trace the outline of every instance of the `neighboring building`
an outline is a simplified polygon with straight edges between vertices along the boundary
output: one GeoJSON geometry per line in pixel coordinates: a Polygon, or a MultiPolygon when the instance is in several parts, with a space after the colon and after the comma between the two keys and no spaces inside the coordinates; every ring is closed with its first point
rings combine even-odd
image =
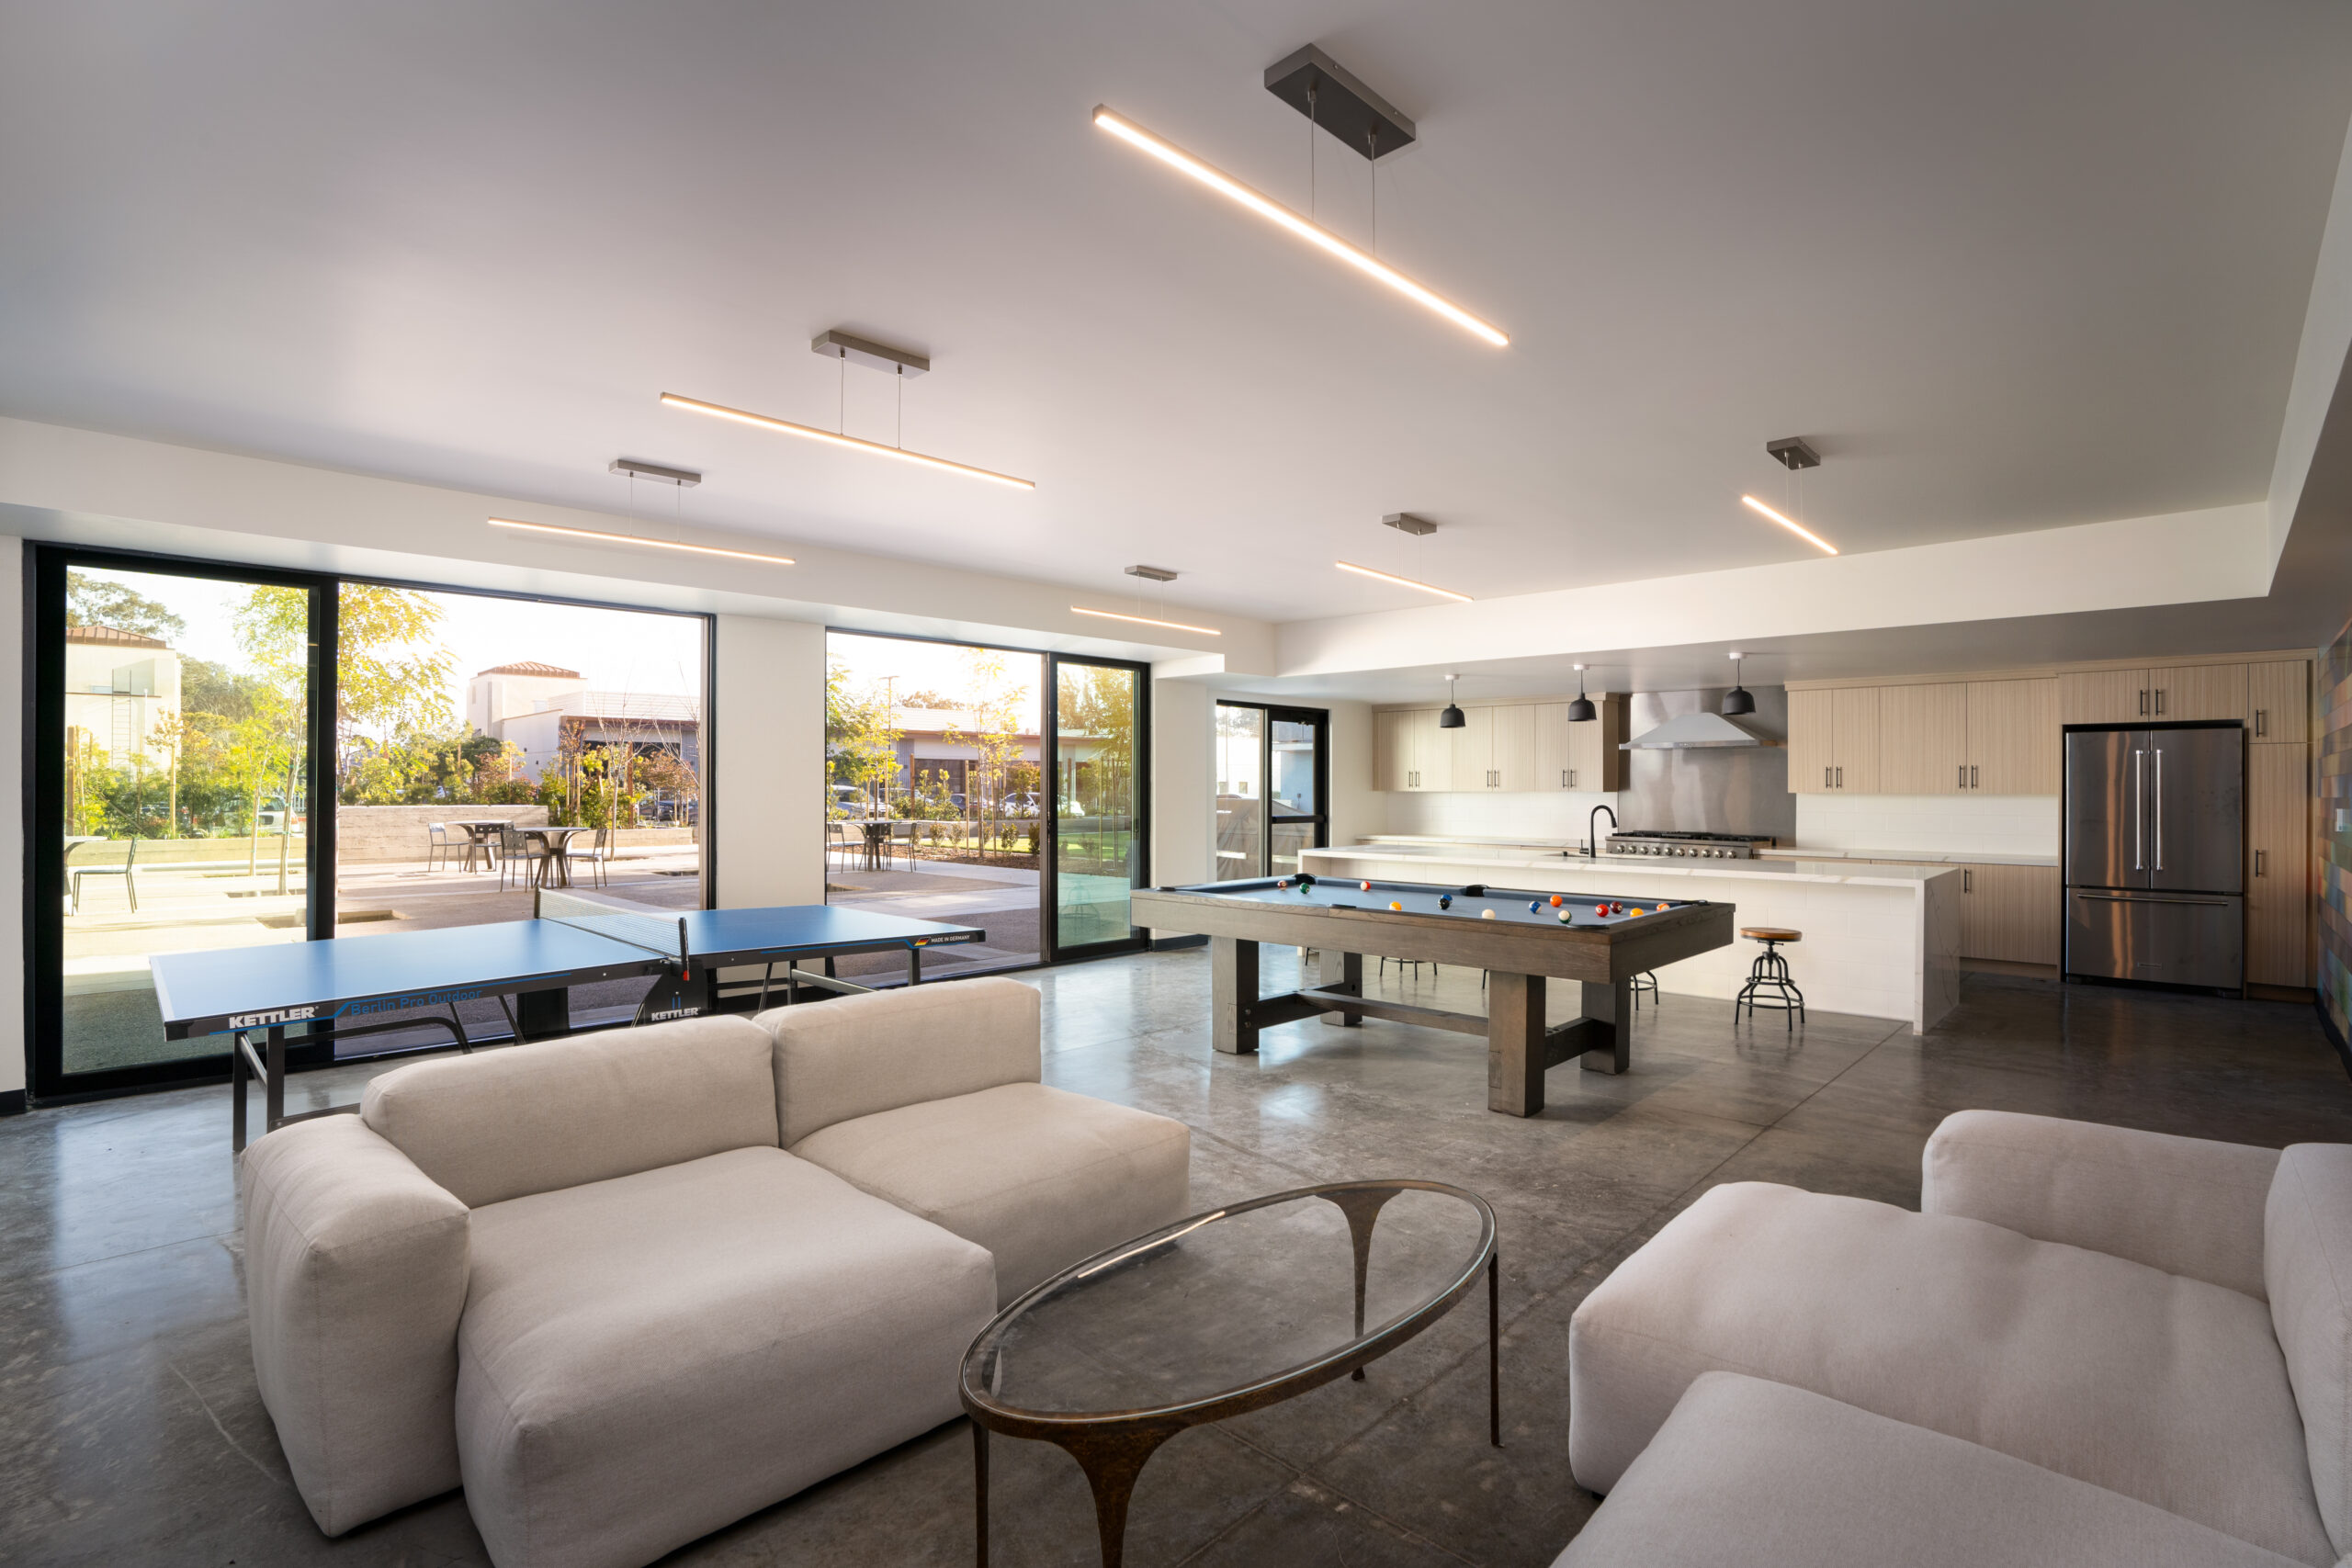
{"type": "MultiPolygon", "coordinates": [[[[967,794],[967,775],[980,754],[971,740],[981,722],[975,710],[902,708],[897,710],[898,737],[895,746],[899,772],[888,787],[892,795],[922,788],[926,773],[945,778],[949,794],[967,794]]],[[[1078,765],[1091,763],[1108,743],[1102,738],[1065,731],[1058,738],[1065,793],[1069,794],[1078,765]]],[[[1042,737],[1033,730],[1013,734],[1007,761],[1037,765],[1042,756],[1042,737]]]]}
{"type": "Polygon", "coordinates": [[[168,714],[177,714],[181,705],[180,657],[161,638],[96,625],[76,625],[66,629],[65,716],[69,743],[88,747],[117,766],[141,758],[152,765],[169,767],[170,748],[154,743],[155,727],[168,714]]]}
{"type": "Polygon", "coordinates": [[[681,694],[590,691],[578,671],[526,660],[483,670],[468,682],[467,719],[472,728],[521,748],[524,754],[519,768],[526,774],[537,774],[559,760],[563,735],[573,732],[584,746],[594,748],[660,748],[678,756],[688,767],[699,771],[700,709],[697,699],[681,694]]]}

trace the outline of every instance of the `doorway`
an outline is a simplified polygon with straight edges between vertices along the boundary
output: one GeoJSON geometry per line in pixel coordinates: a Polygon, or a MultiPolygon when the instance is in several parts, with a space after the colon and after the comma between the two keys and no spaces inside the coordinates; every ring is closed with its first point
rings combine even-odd
{"type": "Polygon", "coordinates": [[[1215,708],[1216,788],[1215,875],[1219,879],[1295,875],[1300,871],[1299,851],[1328,844],[1329,716],[1327,711],[1219,700],[1215,708]]]}

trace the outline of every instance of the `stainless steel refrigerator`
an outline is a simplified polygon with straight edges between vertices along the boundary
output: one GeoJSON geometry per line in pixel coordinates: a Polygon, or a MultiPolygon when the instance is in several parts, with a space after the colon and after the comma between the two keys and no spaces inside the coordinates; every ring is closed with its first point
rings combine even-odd
{"type": "Polygon", "coordinates": [[[2064,806],[2065,973],[2075,976],[2236,989],[2244,984],[2244,731],[2238,725],[2067,731],[2065,738],[2064,806]]]}

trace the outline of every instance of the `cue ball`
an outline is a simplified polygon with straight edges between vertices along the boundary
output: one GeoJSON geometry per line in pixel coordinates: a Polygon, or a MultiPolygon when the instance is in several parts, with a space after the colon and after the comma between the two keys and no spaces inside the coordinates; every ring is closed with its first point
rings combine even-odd
{"type": "Polygon", "coordinates": [[[1393,911],[1401,911],[1403,907],[1400,901],[1392,900],[1388,906],[1389,909],[1393,911]]]}
{"type": "Polygon", "coordinates": [[[1492,919],[1496,918],[1496,911],[1490,908],[1480,910],[1480,919],[1492,919]]]}

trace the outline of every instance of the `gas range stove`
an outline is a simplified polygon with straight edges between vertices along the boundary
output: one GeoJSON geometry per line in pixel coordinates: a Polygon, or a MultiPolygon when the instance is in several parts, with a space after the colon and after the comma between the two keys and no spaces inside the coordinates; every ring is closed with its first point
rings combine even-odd
{"type": "Polygon", "coordinates": [[[1716,859],[1753,859],[1758,850],[1774,847],[1778,841],[1772,837],[1740,834],[1635,829],[1611,833],[1604,845],[1606,854],[1621,856],[1662,856],[1716,859]]]}

